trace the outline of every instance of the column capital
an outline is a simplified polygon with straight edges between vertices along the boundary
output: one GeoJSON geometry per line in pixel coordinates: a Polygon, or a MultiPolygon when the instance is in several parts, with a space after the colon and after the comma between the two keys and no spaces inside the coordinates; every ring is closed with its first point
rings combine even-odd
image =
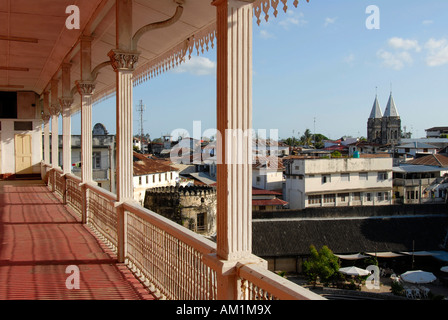
{"type": "Polygon", "coordinates": [[[51,117],[50,114],[48,114],[44,113],[43,115],[42,113],[42,119],[45,123],[49,121],[51,117]]]}
{"type": "Polygon", "coordinates": [[[68,108],[70,108],[73,103],[74,99],[72,98],[64,98],[64,97],[59,99],[59,103],[63,111],[64,110],[68,108]]]}
{"type": "Polygon", "coordinates": [[[136,52],[124,51],[116,49],[112,49],[108,54],[109,58],[110,58],[112,67],[113,67],[114,71],[134,71],[139,57],[140,53],[136,52]]]}
{"type": "Polygon", "coordinates": [[[55,103],[52,104],[48,107],[50,115],[53,116],[59,116],[59,115],[61,111],[60,105],[55,103]]]}
{"type": "Polygon", "coordinates": [[[81,96],[89,95],[93,95],[95,89],[96,83],[92,81],[75,81],[76,86],[78,91],[81,96]]]}

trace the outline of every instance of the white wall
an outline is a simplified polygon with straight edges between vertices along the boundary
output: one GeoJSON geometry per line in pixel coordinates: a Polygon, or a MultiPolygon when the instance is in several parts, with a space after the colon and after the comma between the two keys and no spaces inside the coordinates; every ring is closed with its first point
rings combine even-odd
{"type": "Polygon", "coordinates": [[[134,200],[138,201],[141,204],[143,204],[146,189],[157,187],[174,186],[179,178],[179,172],[176,171],[157,173],[139,176],[133,176],[134,192],[134,200]],[[148,182],[146,181],[148,176],[148,182]],[[139,182],[141,178],[141,183],[139,182]]]}
{"type": "Polygon", "coordinates": [[[32,159],[33,173],[40,173],[41,169],[40,165],[42,158],[42,120],[28,119],[1,119],[1,153],[1,174],[15,174],[15,151],[14,134],[31,134],[32,152],[32,159]],[[29,131],[14,131],[14,121],[31,121],[32,123],[33,130],[29,131]]]}
{"type": "MultiPolygon", "coordinates": [[[[387,190],[390,193],[392,189],[392,158],[342,158],[338,159],[294,159],[293,163],[289,165],[289,175],[287,175],[285,185],[285,200],[289,202],[290,209],[299,209],[307,206],[308,194],[324,193],[328,194],[333,193],[345,193],[356,192],[371,193],[372,200],[368,201],[364,198],[358,203],[368,205],[380,203],[374,203],[378,192],[383,192],[387,190]],[[378,172],[387,173],[387,178],[383,179],[379,177],[378,172]],[[367,178],[366,181],[360,177],[360,173],[366,174],[367,178]],[[342,175],[344,175],[350,180],[344,181],[342,175]],[[327,176],[326,182],[323,182],[323,176],[327,176]]],[[[382,204],[389,204],[391,201],[382,201],[382,204]]],[[[337,205],[347,204],[348,206],[349,201],[337,205]]],[[[355,204],[353,201],[349,204],[355,204]]]]}

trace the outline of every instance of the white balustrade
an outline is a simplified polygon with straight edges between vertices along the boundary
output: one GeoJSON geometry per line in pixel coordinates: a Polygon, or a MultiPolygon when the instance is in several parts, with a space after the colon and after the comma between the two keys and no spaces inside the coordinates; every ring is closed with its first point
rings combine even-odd
{"type": "MultiPolygon", "coordinates": [[[[82,184],[79,178],[71,174],[63,174],[59,168],[51,168],[47,174],[49,188],[77,212],[83,215],[82,210],[87,210],[87,223],[113,251],[118,252],[120,247],[124,247],[124,259],[129,268],[142,283],[160,299],[181,300],[215,300],[218,296],[217,280],[222,269],[216,267],[216,244],[202,236],[162,216],[147,209],[132,201],[117,203],[116,195],[90,182],[82,184]],[[119,237],[119,231],[124,229],[124,237],[119,237]],[[83,207],[82,200],[87,198],[87,205],[83,207]],[[120,209],[125,217],[120,219],[120,209]],[[119,225],[122,220],[126,225],[119,225]]],[[[289,300],[326,300],[320,296],[276,274],[257,264],[236,263],[235,269],[237,286],[235,299],[250,300],[268,300],[272,299],[289,300]]]]}

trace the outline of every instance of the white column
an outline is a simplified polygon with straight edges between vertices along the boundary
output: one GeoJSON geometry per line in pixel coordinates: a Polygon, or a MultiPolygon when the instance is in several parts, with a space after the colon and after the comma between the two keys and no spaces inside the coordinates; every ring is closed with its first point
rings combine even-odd
{"type": "Polygon", "coordinates": [[[132,0],[116,0],[116,19],[117,29],[116,43],[117,49],[111,50],[108,54],[113,68],[116,74],[116,136],[117,146],[116,155],[117,198],[118,202],[123,202],[129,200],[133,200],[133,147],[132,143],[133,135],[133,114],[132,110],[133,104],[133,72],[138,60],[139,53],[131,51],[132,35],[132,0]]]}
{"type": "Polygon", "coordinates": [[[115,69],[116,73],[117,88],[116,95],[116,130],[117,148],[116,155],[117,200],[121,202],[129,200],[133,200],[133,118],[133,84],[132,73],[133,69],[126,67],[123,63],[130,55],[133,60],[133,54],[120,52],[114,50],[110,60],[119,61],[119,67],[115,69]]]}
{"type": "Polygon", "coordinates": [[[86,82],[77,82],[78,91],[81,96],[81,165],[81,174],[82,182],[89,182],[93,181],[92,174],[92,96],[95,88],[95,84],[91,82],[86,82]]]}
{"type": "Polygon", "coordinates": [[[91,44],[92,38],[88,37],[81,37],[81,81],[76,81],[76,85],[81,98],[81,174],[82,182],[89,182],[93,181],[92,168],[92,98],[95,88],[95,84],[92,78],[91,69],[91,44]]]}
{"type": "Polygon", "coordinates": [[[133,100],[133,78],[132,74],[137,63],[139,54],[136,52],[131,51],[132,45],[132,0],[116,0],[116,50],[111,50],[108,54],[113,68],[116,74],[116,181],[117,199],[118,203],[117,210],[117,261],[124,262],[127,252],[126,228],[127,212],[118,204],[128,201],[133,201],[133,144],[132,146],[133,132],[132,108],[133,100]]]}
{"type": "Polygon", "coordinates": [[[59,146],[58,137],[59,131],[58,124],[58,120],[60,112],[60,107],[58,99],[58,80],[54,79],[51,82],[51,104],[49,109],[51,117],[51,159],[51,163],[53,168],[59,167],[59,146]]]}
{"type": "Polygon", "coordinates": [[[50,164],[50,127],[49,122],[51,117],[49,113],[49,106],[50,108],[49,99],[49,92],[45,91],[43,95],[44,95],[44,112],[43,116],[44,124],[44,159],[43,159],[45,164],[50,164]]]}
{"type": "Polygon", "coordinates": [[[218,131],[217,162],[217,254],[205,256],[205,260],[207,264],[217,271],[218,300],[230,299],[232,300],[241,298],[241,282],[237,273],[238,264],[252,263],[267,268],[267,262],[260,258],[252,255],[252,79],[252,4],[246,1],[226,0],[216,0],[211,3],[216,6],[217,14],[217,127],[218,131]]]}
{"type": "Polygon", "coordinates": [[[212,3],[217,7],[217,126],[223,142],[219,143],[217,174],[217,246],[218,256],[229,261],[250,256],[252,251],[252,106],[252,5],[244,1],[226,0],[217,0],[212,3]]]}
{"type": "Polygon", "coordinates": [[[71,65],[65,62],[62,66],[62,98],[60,99],[60,103],[62,111],[63,131],[63,170],[64,174],[71,173],[71,110],[71,106],[73,102],[71,95],[70,70],[71,65]]]}

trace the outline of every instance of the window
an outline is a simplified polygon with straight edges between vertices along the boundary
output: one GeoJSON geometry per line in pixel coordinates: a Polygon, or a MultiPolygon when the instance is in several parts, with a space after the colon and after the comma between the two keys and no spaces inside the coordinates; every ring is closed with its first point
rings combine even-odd
{"type": "Polygon", "coordinates": [[[372,201],[371,197],[371,193],[366,193],[366,200],[368,201],[372,201]]]}
{"type": "Polygon", "coordinates": [[[17,131],[27,131],[32,130],[32,122],[30,121],[14,121],[14,130],[17,131]]]}
{"type": "Polygon", "coordinates": [[[147,174],[146,179],[146,184],[150,183],[149,182],[149,177],[147,174]]]}
{"type": "Polygon", "coordinates": [[[162,175],[161,174],[157,175],[159,176],[159,181],[160,183],[162,179],[162,175]]]}
{"type": "Polygon", "coordinates": [[[383,201],[384,199],[384,194],[382,192],[378,192],[377,196],[379,201],[383,201]]]}
{"type": "Polygon", "coordinates": [[[331,182],[331,176],[329,175],[322,175],[322,184],[328,183],[331,182]]]}
{"type": "Polygon", "coordinates": [[[300,171],[300,166],[295,166],[294,169],[298,171],[299,169],[300,171]]]}
{"type": "Polygon", "coordinates": [[[368,174],[366,172],[363,172],[359,173],[359,180],[363,181],[367,181],[368,179],[368,174]]]}
{"type": "Polygon", "coordinates": [[[101,152],[93,152],[92,155],[93,159],[92,160],[92,168],[95,169],[100,169],[101,167],[101,152]]]}
{"type": "Polygon", "coordinates": [[[383,180],[387,180],[388,178],[388,173],[386,172],[378,172],[378,180],[382,181],[383,180]]]}
{"type": "Polygon", "coordinates": [[[143,177],[139,176],[139,185],[142,185],[142,178],[143,177]]]}
{"type": "Polygon", "coordinates": [[[311,195],[309,196],[308,197],[308,203],[311,204],[320,204],[321,202],[321,195],[311,195]]]}
{"type": "Polygon", "coordinates": [[[354,192],[353,195],[353,200],[356,201],[360,201],[361,199],[361,193],[359,192],[354,192]]]}
{"type": "Polygon", "coordinates": [[[350,181],[350,174],[348,173],[342,173],[341,176],[341,181],[347,182],[350,181]]]}
{"type": "Polygon", "coordinates": [[[335,203],[335,194],[327,194],[325,195],[324,196],[324,203],[335,203]]]}
{"type": "Polygon", "coordinates": [[[152,175],[153,179],[153,183],[155,183],[155,174],[152,175]]]}
{"type": "Polygon", "coordinates": [[[348,200],[349,194],[347,193],[341,193],[343,194],[339,194],[340,200],[342,202],[347,202],[348,200]]]}
{"type": "Polygon", "coordinates": [[[202,212],[204,213],[198,213],[197,216],[196,220],[197,230],[198,232],[205,231],[206,231],[206,213],[202,212]]]}
{"type": "Polygon", "coordinates": [[[384,200],[387,201],[389,200],[389,192],[385,192],[384,195],[384,200]]]}

